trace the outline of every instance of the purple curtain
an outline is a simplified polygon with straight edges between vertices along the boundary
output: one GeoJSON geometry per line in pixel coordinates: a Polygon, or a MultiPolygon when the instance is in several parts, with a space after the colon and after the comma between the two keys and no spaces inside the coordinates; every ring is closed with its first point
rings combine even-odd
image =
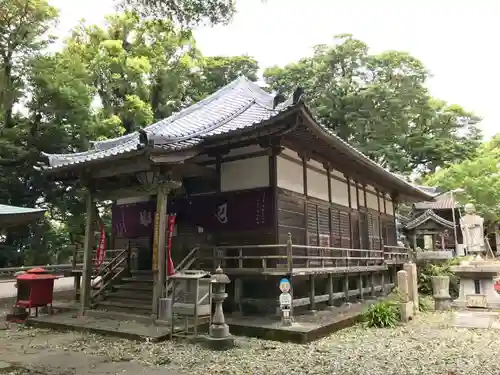
{"type": "Polygon", "coordinates": [[[271,228],[273,224],[272,195],[272,190],[269,188],[244,191],[227,192],[214,195],[204,195],[171,200],[168,205],[169,213],[176,213],[178,216],[178,221],[185,221],[204,228],[207,231],[239,231],[271,228]]]}
{"type": "Polygon", "coordinates": [[[148,237],[152,236],[154,229],[154,217],[156,209],[156,201],[149,201],[147,202],[141,202],[122,205],[114,205],[112,209],[112,221],[113,235],[119,237],[131,238],[144,237],[148,237]]]}

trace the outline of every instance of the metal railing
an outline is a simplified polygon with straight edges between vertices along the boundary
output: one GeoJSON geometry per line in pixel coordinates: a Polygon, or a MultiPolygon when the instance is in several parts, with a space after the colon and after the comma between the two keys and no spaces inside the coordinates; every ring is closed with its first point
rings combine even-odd
{"type": "Polygon", "coordinates": [[[99,301],[99,299],[103,297],[105,291],[109,289],[113,284],[126,274],[130,274],[131,270],[131,253],[132,251],[130,245],[127,248],[115,251],[116,256],[106,264],[102,266],[96,274],[94,279],[98,279],[98,283],[94,284],[94,290],[91,294],[91,303],[95,303],[99,301]]]}
{"type": "MultiPolygon", "coordinates": [[[[35,265],[18,267],[14,267],[0,268],[0,280],[5,280],[14,279],[16,273],[21,272],[27,271],[33,268],[44,268],[48,272],[55,275],[66,276],[70,276],[73,270],[83,270],[83,251],[78,251],[77,254],[76,262],[73,262],[65,264],[59,264],[35,265]]],[[[109,262],[117,256],[124,249],[108,249],[106,252],[106,257],[103,263],[102,267],[107,266],[109,262]]],[[[95,256],[95,250],[94,253],[95,256]]]]}

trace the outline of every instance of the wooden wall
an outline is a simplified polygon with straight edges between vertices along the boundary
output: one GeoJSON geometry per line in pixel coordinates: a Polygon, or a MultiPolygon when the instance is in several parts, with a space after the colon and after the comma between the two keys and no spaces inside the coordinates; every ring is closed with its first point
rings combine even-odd
{"type": "Polygon", "coordinates": [[[336,170],[286,148],[277,158],[277,197],[278,239],[280,243],[285,243],[288,233],[292,234],[293,243],[317,246],[326,246],[346,248],[381,249],[383,245],[396,245],[396,238],[393,202],[388,196],[369,185],[359,183],[336,170]]]}

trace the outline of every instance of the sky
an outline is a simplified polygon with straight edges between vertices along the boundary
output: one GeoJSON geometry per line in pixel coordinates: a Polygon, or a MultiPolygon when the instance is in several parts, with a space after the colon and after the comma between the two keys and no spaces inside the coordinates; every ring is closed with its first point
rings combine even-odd
{"type": "MultiPolygon", "coordinates": [[[[348,33],[368,44],[373,54],[387,50],[399,50],[406,51],[423,61],[433,76],[429,83],[430,94],[451,103],[458,104],[482,117],[481,125],[487,138],[500,131],[500,114],[497,109],[499,99],[497,90],[500,86],[500,76],[495,72],[498,65],[497,39],[494,35],[500,35],[500,4],[492,0],[289,0],[236,0],[238,12],[229,26],[204,27],[196,30],[195,35],[198,47],[204,55],[236,55],[247,54],[257,59],[262,69],[275,65],[284,65],[311,54],[313,45],[330,43],[334,35],[348,33]]],[[[113,0],[48,0],[61,10],[61,20],[58,27],[62,36],[66,33],[82,18],[91,23],[103,23],[104,15],[113,12],[113,0]]]]}

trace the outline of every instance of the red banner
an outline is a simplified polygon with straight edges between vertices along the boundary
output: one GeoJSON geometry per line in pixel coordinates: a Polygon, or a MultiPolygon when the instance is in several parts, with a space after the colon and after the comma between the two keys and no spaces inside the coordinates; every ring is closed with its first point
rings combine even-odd
{"type": "Polygon", "coordinates": [[[168,215],[168,229],[167,233],[168,237],[167,248],[167,275],[169,276],[174,274],[175,270],[171,255],[172,242],[172,238],[175,227],[176,219],[176,215],[174,214],[172,215],[168,215]]]}
{"type": "Polygon", "coordinates": [[[106,235],[104,225],[101,221],[100,230],[100,234],[98,246],[96,251],[96,255],[94,260],[94,264],[95,268],[99,268],[103,263],[105,259],[106,255],[106,235]]]}

